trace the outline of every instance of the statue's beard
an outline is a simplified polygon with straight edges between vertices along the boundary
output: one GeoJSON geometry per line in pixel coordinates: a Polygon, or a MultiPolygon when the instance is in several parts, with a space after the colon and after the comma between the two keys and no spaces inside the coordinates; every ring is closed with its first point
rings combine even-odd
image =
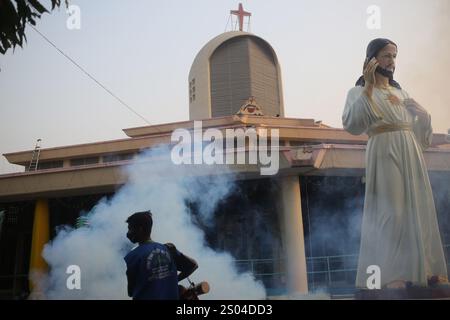
{"type": "Polygon", "coordinates": [[[393,75],[395,70],[394,71],[390,71],[386,69],[379,66],[376,68],[376,72],[380,73],[381,75],[390,79],[393,79],[393,75]]]}

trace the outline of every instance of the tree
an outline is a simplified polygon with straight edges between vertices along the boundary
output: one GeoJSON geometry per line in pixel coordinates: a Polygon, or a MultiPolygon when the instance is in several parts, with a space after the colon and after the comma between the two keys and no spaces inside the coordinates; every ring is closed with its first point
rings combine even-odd
{"type": "MultiPolygon", "coordinates": [[[[36,19],[39,19],[43,13],[50,13],[38,0],[0,0],[0,53],[5,54],[9,48],[14,48],[18,45],[22,48],[24,39],[26,41],[25,29],[27,23],[34,25],[36,25],[36,19]]],[[[52,6],[50,11],[56,7],[60,7],[62,0],[50,0],[52,6]]],[[[68,6],[68,0],[65,0],[66,6],[68,6]]]]}

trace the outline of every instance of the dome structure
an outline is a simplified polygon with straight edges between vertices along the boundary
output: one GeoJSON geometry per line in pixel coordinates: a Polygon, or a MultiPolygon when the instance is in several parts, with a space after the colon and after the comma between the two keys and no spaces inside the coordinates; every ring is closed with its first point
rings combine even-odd
{"type": "Polygon", "coordinates": [[[198,53],[191,67],[189,75],[189,112],[190,120],[197,120],[218,117],[228,116],[236,114],[249,98],[255,99],[265,116],[273,116],[284,117],[284,111],[280,65],[275,52],[269,43],[263,39],[251,33],[240,31],[230,31],[222,34],[209,41],[198,53]]]}

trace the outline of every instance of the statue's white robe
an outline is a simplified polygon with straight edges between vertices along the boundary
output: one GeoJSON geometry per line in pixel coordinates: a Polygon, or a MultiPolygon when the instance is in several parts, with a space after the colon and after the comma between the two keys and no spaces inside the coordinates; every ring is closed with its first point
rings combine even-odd
{"type": "MultiPolygon", "coordinates": [[[[420,120],[407,111],[404,105],[394,105],[387,98],[389,92],[385,89],[374,88],[372,99],[368,99],[363,87],[357,86],[349,91],[342,119],[345,130],[355,135],[366,133],[378,126],[387,124],[410,123],[414,129],[380,133],[370,137],[366,149],[366,184],[364,210],[362,222],[360,250],[356,283],[357,288],[366,288],[368,276],[367,267],[374,264],[380,267],[382,287],[395,280],[410,281],[417,285],[426,285],[429,277],[433,275],[447,278],[447,270],[431,187],[422,151],[430,145],[432,137],[431,117],[420,120]]],[[[402,101],[410,96],[404,91],[392,87],[390,91],[402,101]]]]}

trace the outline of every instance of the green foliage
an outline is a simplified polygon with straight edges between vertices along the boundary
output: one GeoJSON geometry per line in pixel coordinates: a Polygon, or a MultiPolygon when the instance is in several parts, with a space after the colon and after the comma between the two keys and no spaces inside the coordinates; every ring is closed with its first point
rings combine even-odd
{"type": "MultiPolygon", "coordinates": [[[[49,10],[44,7],[38,0],[0,0],[0,53],[5,54],[9,48],[14,48],[18,45],[22,48],[24,39],[26,41],[25,29],[27,23],[34,25],[36,25],[36,19],[39,19],[43,13],[49,13],[49,10]]],[[[60,7],[62,0],[51,0],[51,7],[50,11],[56,7],[60,7]]],[[[68,6],[68,0],[65,0],[66,6],[68,6]]]]}

